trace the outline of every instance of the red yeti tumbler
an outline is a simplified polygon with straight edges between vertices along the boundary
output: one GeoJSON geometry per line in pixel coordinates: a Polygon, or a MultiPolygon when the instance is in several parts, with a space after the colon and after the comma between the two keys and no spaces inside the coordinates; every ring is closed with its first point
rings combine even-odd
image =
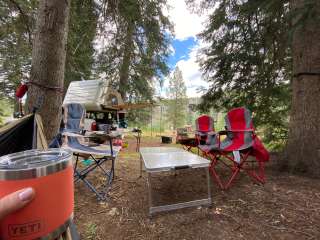
{"type": "Polygon", "coordinates": [[[70,151],[62,149],[50,149],[48,150],[29,150],[0,157],[0,199],[6,195],[24,188],[31,187],[35,190],[36,194],[32,202],[22,209],[4,218],[0,223],[0,240],[19,240],[42,239],[53,239],[65,232],[73,216],[74,193],[73,182],[72,154],[70,151]]]}

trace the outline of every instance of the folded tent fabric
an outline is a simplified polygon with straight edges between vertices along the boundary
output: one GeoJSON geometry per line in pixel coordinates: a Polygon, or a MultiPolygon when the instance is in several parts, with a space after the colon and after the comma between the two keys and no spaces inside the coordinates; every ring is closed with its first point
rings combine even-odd
{"type": "Polygon", "coordinates": [[[0,156],[21,151],[33,149],[47,149],[48,145],[43,131],[43,127],[40,115],[36,114],[25,115],[23,118],[21,118],[13,121],[0,128],[0,156]]]}

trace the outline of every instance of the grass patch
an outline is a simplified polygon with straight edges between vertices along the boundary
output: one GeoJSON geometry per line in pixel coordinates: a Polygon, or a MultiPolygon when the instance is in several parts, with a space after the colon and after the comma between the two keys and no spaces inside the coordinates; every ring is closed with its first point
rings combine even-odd
{"type": "Polygon", "coordinates": [[[87,239],[94,240],[92,239],[97,239],[97,225],[95,223],[89,222],[86,226],[86,235],[87,239]]]}
{"type": "Polygon", "coordinates": [[[13,111],[12,105],[6,100],[2,99],[1,101],[0,99],[0,126],[5,123],[4,122],[5,118],[11,115],[13,111]]]}

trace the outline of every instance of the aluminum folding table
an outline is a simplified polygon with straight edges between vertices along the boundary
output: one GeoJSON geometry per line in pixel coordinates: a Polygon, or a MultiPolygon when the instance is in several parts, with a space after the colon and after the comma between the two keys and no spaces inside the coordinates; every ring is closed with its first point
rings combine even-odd
{"type": "Polygon", "coordinates": [[[154,213],[179,209],[189,207],[200,206],[204,205],[209,207],[212,203],[210,184],[209,168],[210,161],[201,157],[197,155],[184,150],[180,148],[168,147],[144,147],[140,149],[140,162],[141,160],[140,169],[140,175],[142,170],[142,162],[148,175],[147,180],[148,191],[149,197],[149,214],[151,217],[154,213]],[[174,204],[157,206],[153,206],[151,174],[155,173],[173,171],[185,169],[189,169],[204,168],[206,172],[208,197],[204,199],[195,200],[191,201],[178,203],[174,204]]]}

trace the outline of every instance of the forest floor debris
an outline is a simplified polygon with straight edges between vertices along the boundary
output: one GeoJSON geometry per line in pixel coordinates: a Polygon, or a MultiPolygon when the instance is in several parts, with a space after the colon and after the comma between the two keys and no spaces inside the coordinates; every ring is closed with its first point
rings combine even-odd
{"type": "MultiPolygon", "coordinates": [[[[232,239],[244,239],[248,240],[265,239],[274,239],[285,240],[296,239],[303,240],[320,239],[320,179],[312,179],[304,177],[284,174],[267,167],[267,183],[263,185],[256,184],[243,173],[229,191],[221,191],[213,182],[212,187],[213,205],[211,209],[205,207],[184,209],[155,215],[151,220],[148,216],[148,206],[146,176],[139,178],[139,154],[135,152],[135,138],[126,138],[129,143],[128,148],[123,149],[116,162],[116,174],[110,194],[110,200],[106,203],[99,203],[93,194],[81,182],[75,185],[75,221],[82,239],[92,239],[93,234],[95,239],[204,239],[221,239],[225,240],[232,239]]],[[[195,171],[183,170],[176,175],[168,173],[156,175],[153,179],[155,188],[155,197],[159,203],[172,203],[178,201],[190,200],[195,196],[205,196],[206,190],[205,171],[195,171]]],[[[160,138],[154,138],[142,139],[142,146],[161,146],[160,138]]],[[[99,182],[98,171],[95,175],[91,176],[91,180],[99,182]]]]}

